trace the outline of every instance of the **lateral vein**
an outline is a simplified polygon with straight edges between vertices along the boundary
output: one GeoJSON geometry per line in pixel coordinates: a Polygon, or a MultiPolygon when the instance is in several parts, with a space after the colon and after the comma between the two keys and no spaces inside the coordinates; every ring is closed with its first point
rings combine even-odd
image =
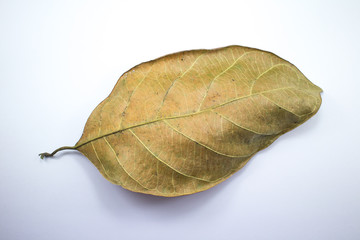
{"type": "Polygon", "coordinates": [[[143,146],[146,150],[160,162],[162,163],[173,170],[174,171],[186,177],[187,177],[203,181],[208,182],[213,182],[211,181],[200,178],[194,177],[196,176],[191,176],[181,172],[178,170],[174,168],[165,162],[153,153],[139,137],[130,129],[129,130],[135,137],[143,146]]]}

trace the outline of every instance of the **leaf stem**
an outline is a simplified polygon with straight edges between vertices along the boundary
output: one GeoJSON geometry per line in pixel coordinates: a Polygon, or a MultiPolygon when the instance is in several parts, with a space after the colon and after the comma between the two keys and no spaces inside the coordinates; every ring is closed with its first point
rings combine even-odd
{"type": "Polygon", "coordinates": [[[51,153],[46,153],[48,152],[42,153],[39,154],[39,155],[42,160],[45,157],[52,157],[58,152],[64,150],[76,150],[77,148],[75,145],[74,147],[68,146],[63,146],[65,147],[61,147],[55,150],[51,153]]]}

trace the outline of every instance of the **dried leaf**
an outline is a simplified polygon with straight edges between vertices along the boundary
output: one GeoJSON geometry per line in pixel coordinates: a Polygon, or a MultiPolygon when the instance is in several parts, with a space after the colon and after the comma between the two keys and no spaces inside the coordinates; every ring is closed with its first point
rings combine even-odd
{"type": "Polygon", "coordinates": [[[197,50],[181,52],[165,56],[155,60],[138,65],[121,76],[110,95],[96,107],[87,121],[82,137],[74,147],[62,147],[51,154],[45,153],[41,157],[51,156],[58,151],[66,149],[76,149],[85,155],[98,169],[107,180],[132,191],[168,197],[190,194],[206,190],[223,181],[245,165],[254,154],[269,145],[281,135],[303,123],[317,112],[321,103],[320,88],[311,83],[295,66],[271,53],[255,49],[236,46],[231,46],[223,48],[210,50],[197,50]]]}

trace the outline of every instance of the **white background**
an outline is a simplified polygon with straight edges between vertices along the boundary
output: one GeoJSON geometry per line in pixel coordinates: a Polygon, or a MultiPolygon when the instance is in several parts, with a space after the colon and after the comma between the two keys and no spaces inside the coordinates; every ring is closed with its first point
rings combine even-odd
{"type": "Polygon", "coordinates": [[[360,239],[360,165],[359,148],[360,120],[359,81],[360,1],[194,1],[35,1],[1,0],[0,6],[0,239],[8,240],[19,239],[108,239],[207,239],[277,239],[360,239]],[[61,146],[75,144],[91,111],[109,94],[120,75],[135,65],[173,52],[201,48],[216,48],[233,44],[254,47],[270,51],[292,62],[314,83],[323,88],[323,103],[318,113],[306,123],[281,137],[272,145],[259,153],[241,170],[225,182],[205,192],[179,198],[164,198],[130,192],[106,181],[89,161],[79,153],[70,151],[42,161],[36,154],[45,151],[51,151],[61,146]]]}

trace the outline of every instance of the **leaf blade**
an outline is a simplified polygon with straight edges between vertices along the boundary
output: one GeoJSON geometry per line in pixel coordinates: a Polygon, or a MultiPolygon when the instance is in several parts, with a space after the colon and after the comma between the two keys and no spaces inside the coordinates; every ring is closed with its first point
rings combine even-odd
{"type": "Polygon", "coordinates": [[[78,150],[86,155],[109,181],[134,191],[163,196],[176,196],[203,191],[225,180],[243,166],[255,153],[269,145],[281,135],[304,122],[316,113],[321,103],[320,88],[311,83],[295,66],[271,53],[255,49],[233,46],[212,50],[196,50],[176,53],[136,66],[121,76],[113,91],[93,112],[89,118],[82,136],[76,146],[78,150]]]}

